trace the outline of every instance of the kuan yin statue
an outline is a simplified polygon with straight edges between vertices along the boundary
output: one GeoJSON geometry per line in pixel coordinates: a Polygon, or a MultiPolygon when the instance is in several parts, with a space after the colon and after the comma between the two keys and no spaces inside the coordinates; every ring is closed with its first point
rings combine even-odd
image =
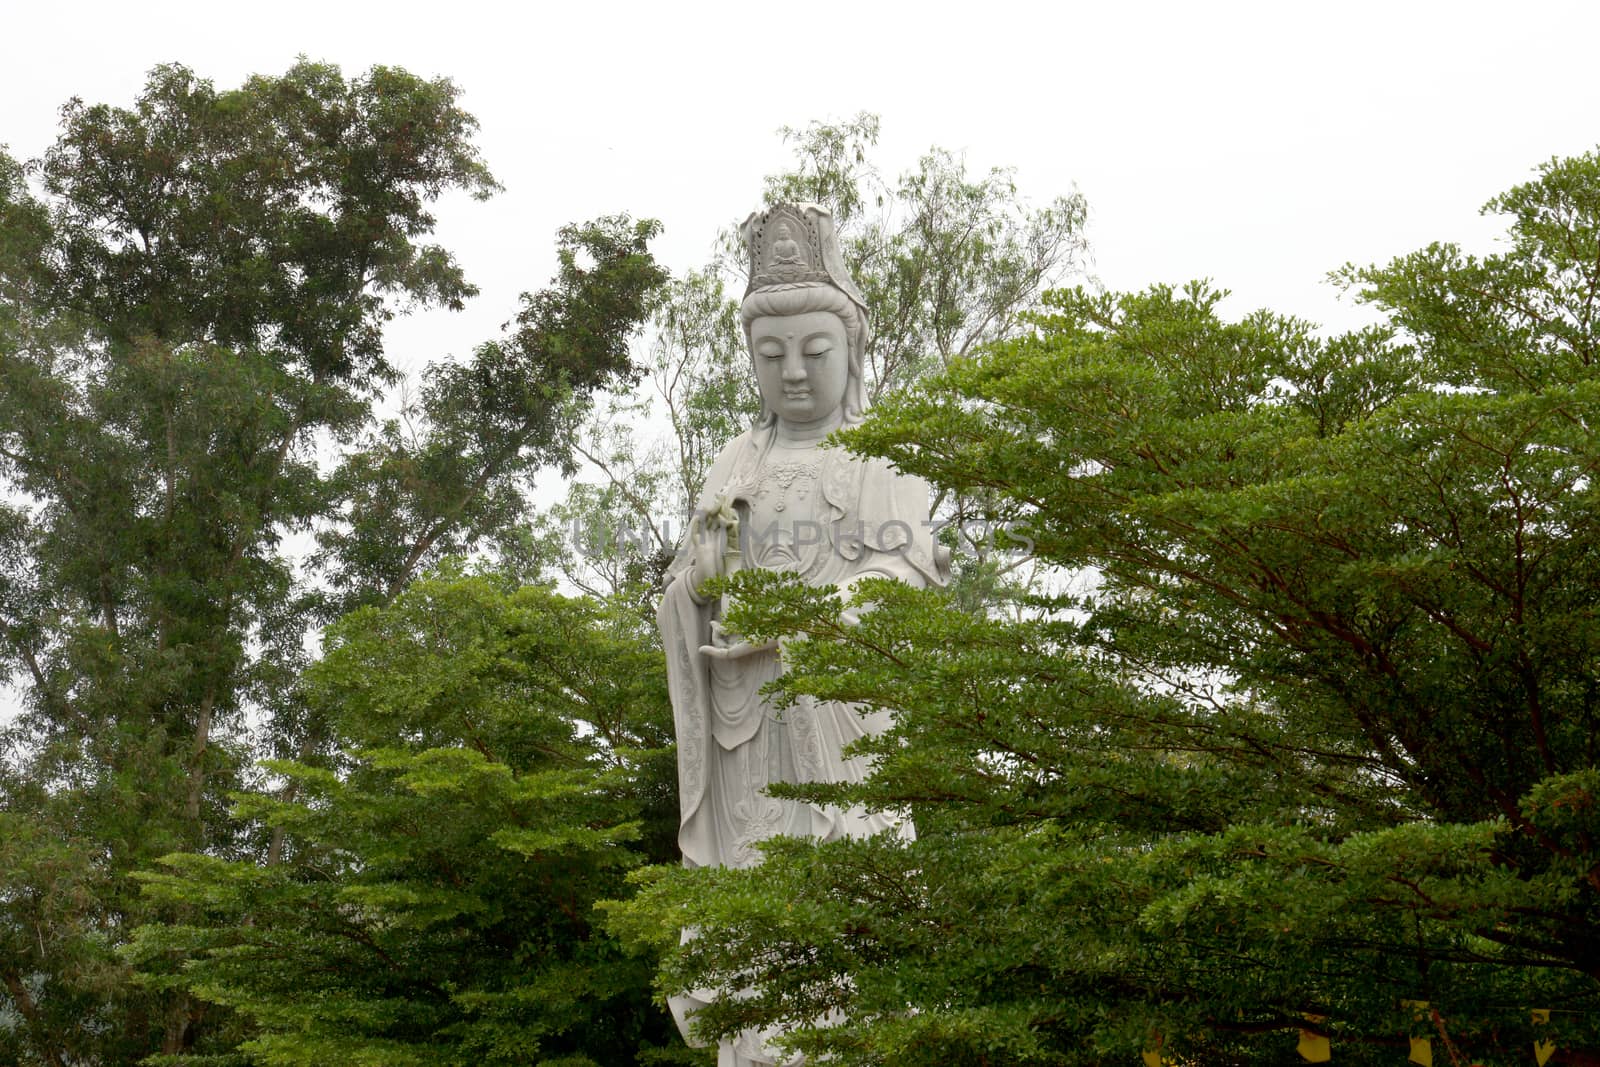
{"type": "MultiPolygon", "coordinates": [[[[847,589],[866,577],[891,577],[919,586],[944,584],[948,562],[931,537],[927,483],[899,473],[883,460],[859,459],[823,444],[829,433],[860,421],[864,407],[862,362],[869,329],[862,298],[847,274],[830,214],[816,205],[782,205],[752,216],[740,227],[751,270],[741,313],[762,403],[757,423],[726,446],[711,467],[667,583],[658,618],[664,642],[677,737],[681,816],[679,840],[686,866],[751,867],[760,861],[756,843],[779,834],[827,840],[894,832],[910,836],[912,827],[889,814],[825,807],[767,796],[769,783],[859,782],[869,770],[865,760],[842,755],[852,741],[888,728],[887,713],[806,698],[779,713],[760,693],[783,669],[777,645],[748,643],[721,625],[721,603],[700,593],[706,580],[746,567],[793,572],[812,585],[847,589]]],[[[720,1045],[718,1067],[791,1064],[769,1049],[761,1034],[746,1032],[720,1045]]],[[[716,993],[700,991],[670,1001],[680,1027],[716,993]]]]}

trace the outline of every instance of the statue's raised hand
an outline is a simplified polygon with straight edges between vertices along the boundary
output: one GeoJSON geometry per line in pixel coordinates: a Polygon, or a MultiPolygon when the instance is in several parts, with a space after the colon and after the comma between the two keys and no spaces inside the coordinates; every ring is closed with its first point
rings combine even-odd
{"type": "Polygon", "coordinates": [[[705,583],[721,575],[721,566],[725,542],[725,530],[714,512],[698,509],[691,517],[688,528],[688,542],[691,562],[688,575],[689,587],[696,600],[704,601],[701,589],[705,583]]]}

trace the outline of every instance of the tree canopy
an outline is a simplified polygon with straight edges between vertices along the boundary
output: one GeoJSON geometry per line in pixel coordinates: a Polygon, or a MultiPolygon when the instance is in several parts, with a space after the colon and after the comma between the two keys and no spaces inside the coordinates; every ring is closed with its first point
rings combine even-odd
{"type": "Polygon", "coordinates": [[[931,481],[945,518],[982,520],[997,538],[943,532],[968,569],[947,591],[865,581],[849,596],[750,569],[733,580],[735,630],[784,642],[780,701],[811,696],[895,711],[894,729],[862,744],[876,772],[857,787],[784,786],[791,796],[908,813],[916,840],[771,841],[757,870],[681,869],[670,714],[650,602],[672,539],[654,525],[689,500],[718,448],[752,414],[730,258],[671,279],[648,251],[658,224],[617,214],[562,228],[553,277],[464,359],[434,364],[400,418],[379,414],[399,375],[383,351],[383,324],[412,306],[459,307],[476,292],[448,250],[427,243],[439,197],[497,191],[453,83],[380,66],[357,78],[307,60],[224,91],[180,65],[157,68],[131,107],[69,102],[55,147],[27,164],[0,153],[0,669],[25,702],[0,739],[0,1065],[519,1064],[577,1067],[708,1062],[678,1039],[660,994],[709,984],[734,989],[698,1019],[706,1034],[775,1025],[815,1061],[862,1066],[1258,1064],[1332,1055],[1338,1063],[1600,1064],[1600,512],[1595,425],[1600,416],[1600,153],[1551,161],[1486,207],[1508,224],[1499,252],[1475,256],[1450,243],[1333,275],[1381,324],[1337,337],[1268,310],[1237,316],[1210,282],[1118,293],[1061,285],[1083,246],[1081,197],[1032,208],[1003,169],[977,177],[939,148],[891,183],[873,167],[874,116],[782,131],[796,158],[764,191],[831,205],[878,327],[868,369],[876,406],[840,443],[931,481]],[[556,525],[600,518],[656,540],[585,564],[556,525]],[[541,516],[527,490],[538,469],[602,472],[541,516]],[[1002,576],[1025,559],[1080,581],[998,597],[1002,576]],[[656,450],[633,432],[652,387],[671,430],[656,450]]]}
{"type": "Polygon", "coordinates": [[[755,989],[705,1012],[708,1031],[782,1023],[799,1047],[841,1063],[1251,1063],[1288,1061],[1298,1041],[1330,1040],[1337,1063],[1399,1063],[1424,1040],[1440,1063],[1526,1063],[1548,1041],[1560,1063],[1600,1062],[1600,977],[1594,945],[1600,878],[1595,832],[1600,655],[1596,421],[1600,416],[1595,294],[1600,291],[1600,155],[1558,160],[1487,206],[1510,222],[1505,250],[1482,258],[1442,243],[1382,266],[1340,270],[1337,281],[1384,313],[1384,326],[1331,338],[1269,311],[1225,319],[1221,292],[1204,284],[1115,295],[1080,289],[1050,293],[1027,335],[991,346],[884,402],[844,442],[954,492],[978,492],[1038,557],[1096,578],[1086,595],[1038,599],[1022,621],[970,613],[939,594],[885,584],[856,593],[874,605],[855,626],[840,622],[838,595],[759,575],[747,578],[741,628],[756,638],[792,633],[782,691],[894,709],[896,728],[870,745],[879,771],[861,788],[793,790],[816,799],[910,811],[918,841],[776,842],[755,871],[650,871],[640,899],[615,911],[618,930],[670,953],[666,984],[755,989]],[[693,915],[700,936],[679,949],[661,931],[693,915]]]}
{"type": "Polygon", "coordinates": [[[623,872],[640,863],[674,859],[676,816],[669,707],[654,645],[638,635],[634,617],[540,588],[454,573],[416,582],[389,607],[360,609],[329,630],[327,654],[307,673],[307,698],[345,750],[331,767],[282,762],[269,765],[301,787],[292,799],[259,794],[239,799],[237,817],[288,829],[295,851],[286,863],[273,866],[194,853],[166,857],[160,870],[138,875],[153,901],[200,913],[190,923],[143,926],[127,953],[149,984],[179,987],[250,1017],[255,1034],[238,1046],[245,1062],[267,1064],[560,1064],[568,1067],[677,1062],[666,1049],[681,1045],[668,1015],[651,1004],[650,961],[623,953],[595,924],[594,902],[624,893],[623,872]]]}
{"type": "MultiPolygon", "coordinates": [[[[389,602],[423,569],[494,539],[520,510],[529,472],[569,461],[569,434],[595,390],[635,374],[627,342],[665,276],[646,248],[658,225],[620,215],[566,227],[558,236],[558,272],[548,288],[524,296],[515,324],[460,363],[437,364],[406,424],[376,417],[383,391],[399,378],[383,352],[382,324],[411,305],[458,307],[476,292],[448,251],[424,242],[434,225],[429,205],[452,190],[482,198],[496,190],[452,83],[381,67],[349,80],[333,66],[307,62],[224,91],[179,65],[156,68],[133,107],[68,103],[57,143],[37,162],[0,161],[0,671],[22,680],[24,707],[0,746],[0,984],[11,1025],[0,1026],[0,1056],[26,1063],[136,1062],[148,1054],[219,1053],[238,1039],[233,1024],[174,984],[138,986],[117,950],[143,922],[192,923],[197,904],[142,893],[130,875],[170,852],[275,865],[296,847],[248,813],[232,814],[234,791],[277,789],[253,764],[262,755],[313,759],[338,747],[324,708],[307,700],[308,633],[356,604],[389,602]]],[[[304,784],[293,777],[279,794],[287,803],[304,784]]]]}

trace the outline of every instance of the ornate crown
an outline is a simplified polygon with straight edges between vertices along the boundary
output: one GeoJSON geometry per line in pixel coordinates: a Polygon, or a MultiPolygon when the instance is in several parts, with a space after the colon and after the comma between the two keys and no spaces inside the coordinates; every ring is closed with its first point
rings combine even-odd
{"type": "Polygon", "coordinates": [[[745,293],[773,286],[816,282],[830,284],[840,289],[855,303],[864,308],[864,301],[847,272],[830,211],[813,204],[780,204],[750,216],[739,229],[749,256],[749,284],[745,293]]]}

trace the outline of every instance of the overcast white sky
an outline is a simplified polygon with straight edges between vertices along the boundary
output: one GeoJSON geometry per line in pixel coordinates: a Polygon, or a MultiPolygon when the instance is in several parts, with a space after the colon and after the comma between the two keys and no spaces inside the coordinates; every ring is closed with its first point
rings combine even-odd
{"type": "Polygon", "coordinates": [[[152,65],[177,60],[226,87],[255,72],[282,72],[302,53],[357,73],[377,62],[455,79],[482,126],[480,147],[507,192],[486,203],[457,200],[441,206],[437,240],[457,253],[483,294],[464,314],[421,314],[391,331],[390,356],[411,370],[492,337],[522,291],[542,286],[552,272],[552,234],[563,224],[621,210],[665,222],[656,254],[675,271],[704,263],[718,228],[756,208],[761,179],[788,159],[775,129],[869,110],[882,115],[881,169],[893,177],[933,143],[963,153],[973,170],[1014,165],[1020,188],[1039,203],[1076,187],[1088,198],[1095,273],[1112,289],[1209,277],[1234,292],[1230,313],[1266,306],[1337,327],[1366,321],[1322,280],[1340,263],[1380,261],[1440,238],[1486,250],[1499,225],[1477,217],[1478,206],[1552,156],[1592,151],[1600,140],[1600,2],[1540,2],[1115,3],[779,3],[527,4],[363,2],[190,3],[10,0],[0,12],[0,142],[25,159],[48,147],[64,99],[130,103],[152,65]]]}
{"type": "Polygon", "coordinates": [[[457,252],[484,294],[466,313],[421,315],[394,332],[391,355],[411,369],[492,336],[523,290],[541,286],[551,273],[552,234],[563,223],[623,210],[666,223],[657,254],[675,270],[702,263],[718,227],[755,209],[762,176],[786,161],[776,128],[868,110],[882,115],[881,166],[893,176],[933,143],[964,153],[973,169],[1015,165],[1021,189],[1040,203],[1075,186],[1088,197],[1095,272],[1113,289],[1207,276],[1235,292],[1232,312],[1265,305],[1337,326],[1361,320],[1322,279],[1342,262],[1382,260],[1440,238],[1486,247],[1497,227],[1476,217],[1479,205],[1553,155],[1590,151],[1600,139],[1600,4],[1594,3],[1093,3],[876,5],[871,2],[493,5],[464,0],[452,3],[13,3],[0,42],[0,143],[26,158],[48,146],[64,99],[129,103],[153,64],[178,60],[227,87],[253,72],[282,72],[300,52],[356,73],[377,62],[456,79],[481,126],[481,149],[507,191],[489,202],[454,201],[441,208],[437,239],[457,252]]]}

